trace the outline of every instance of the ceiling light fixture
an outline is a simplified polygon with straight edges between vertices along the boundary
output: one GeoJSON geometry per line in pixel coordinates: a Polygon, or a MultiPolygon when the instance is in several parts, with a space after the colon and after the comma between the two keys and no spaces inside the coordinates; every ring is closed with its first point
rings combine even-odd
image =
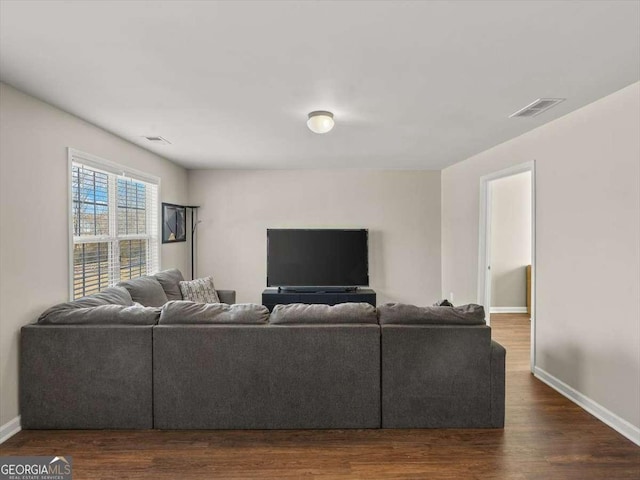
{"type": "Polygon", "coordinates": [[[334,123],[333,113],[326,111],[314,111],[308,114],[307,127],[313,132],[317,134],[323,134],[331,131],[334,126],[335,122],[334,123]]]}

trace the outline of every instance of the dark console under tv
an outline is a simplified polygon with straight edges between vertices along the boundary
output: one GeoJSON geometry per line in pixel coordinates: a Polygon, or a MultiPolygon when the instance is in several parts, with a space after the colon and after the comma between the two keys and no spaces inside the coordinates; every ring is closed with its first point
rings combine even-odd
{"type": "Polygon", "coordinates": [[[354,290],[328,291],[311,290],[305,289],[305,291],[294,291],[286,289],[276,288],[267,288],[262,293],[262,304],[272,311],[276,304],[290,304],[294,303],[321,304],[333,305],[343,303],[354,302],[368,303],[376,307],[376,293],[373,289],[367,288],[358,288],[354,290]]]}

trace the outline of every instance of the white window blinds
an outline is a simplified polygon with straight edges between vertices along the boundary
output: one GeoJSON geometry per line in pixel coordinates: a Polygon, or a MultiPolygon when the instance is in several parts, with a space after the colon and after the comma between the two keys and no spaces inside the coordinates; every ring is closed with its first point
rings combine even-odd
{"type": "Polygon", "coordinates": [[[77,298],[97,292],[120,281],[154,273],[159,269],[158,199],[159,179],[117,165],[74,150],[70,150],[71,178],[70,197],[72,242],[71,249],[71,298],[77,298]]]}

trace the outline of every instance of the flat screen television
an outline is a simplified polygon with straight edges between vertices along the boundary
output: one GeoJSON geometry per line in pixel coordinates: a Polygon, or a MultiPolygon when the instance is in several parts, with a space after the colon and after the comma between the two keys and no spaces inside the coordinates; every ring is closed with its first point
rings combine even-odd
{"type": "Polygon", "coordinates": [[[267,229],[267,286],[294,289],[319,289],[323,287],[339,289],[356,287],[369,285],[368,268],[368,230],[364,229],[267,229]]]}

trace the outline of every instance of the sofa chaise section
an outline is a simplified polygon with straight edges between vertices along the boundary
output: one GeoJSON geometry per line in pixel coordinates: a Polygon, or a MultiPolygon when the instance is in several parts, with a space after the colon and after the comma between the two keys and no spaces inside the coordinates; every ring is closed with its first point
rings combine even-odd
{"type": "Polygon", "coordinates": [[[504,424],[505,349],[496,342],[491,342],[491,329],[484,323],[484,312],[480,306],[472,306],[455,309],[448,307],[408,307],[397,305],[379,306],[381,329],[382,413],[382,428],[502,428],[504,424]]]}
{"type": "Polygon", "coordinates": [[[23,429],[149,429],[153,427],[152,411],[152,326],[112,325],[35,325],[24,326],[21,331],[21,350],[20,393],[21,421],[23,429]]]}

